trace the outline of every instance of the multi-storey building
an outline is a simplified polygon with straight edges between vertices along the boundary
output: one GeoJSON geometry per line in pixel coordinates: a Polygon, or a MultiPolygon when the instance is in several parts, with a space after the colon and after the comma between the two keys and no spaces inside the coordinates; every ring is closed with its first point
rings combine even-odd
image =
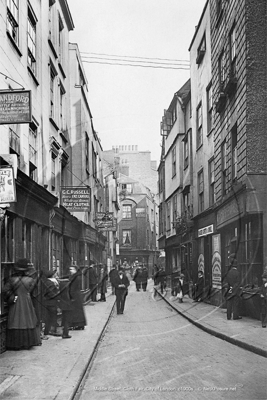
{"type": "MultiPolygon", "coordinates": [[[[243,291],[242,312],[258,318],[260,311],[260,295],[255,295],[261,282],[261,277],[267,257],[266,238],[266,219],[267,215],[266,202],[267,186],[266,175],[267,171],[266,140],[267,111],[265,105],[266,91],[266,42],[267,38],[266,1],[238,0],[207,0],[190,46],[191,100],[190,118],[185,122],[185,131],[189,133],[184,138],[183,165],[189,164],[191,172],[184,172],[183,194],[187,194],[185,188],[190,188],[189,204],[193,218],[192,251],[193,268],[191,273],[195,282],[198,270],[204,271],[206,300],[218,305],[224,304],[223,289],[224,278],[230,265],[230,254],[235,253],[242,278],[243,291]]],[[[170,168],[165,167],[168,154],[166,148],[166,138],[164,159],[159,170],[159,180],[163,183],[165,179],[161,176],[165,168],[166,202],[160,205],[163,214],[165,204],[166,228],[164,233],[164,222],[160,224],[160,232],[168,238],[168,222],[171,213],[168,209],[168,198],[176,191],[181,192],[178,181],[173,185],[170,168]]],[[[168,267],[171,271],[171,261],[167,257],[168,267]]],[[[184,195],[183,208],[188,201],[184,195]]],[[[182,255],[178,263],[183,262],[182,255]]]]}
{"type": "Polygon", "coordinates": [[[134,145],[122,145],[118,146],[113,146],[112,150],[105,151],[103,152],[105,160],[110,164],[117,174],[119,191],[118,196],[120,208],[117,221],[118,225],[118,238],[117,248],[119,252],[117,255],[117,261],[121,264],[125,262],[131,265],[136,261],[144,263],[148,266],[150,275],[152,275],[154,266],[157,262],[158,254],[158,219],[159,221],[158,208],[157,179],[156,162],[151,160],[151,155],[149,151],[138,151],[138,146],[134,145]],[[128,206],[129,214],[125,211],[128,206]]]}
{"type": "MultiPolygon", "coordinates": [[[[266,176],[267,172],[266,139],[267,111],[265,106],[267,90],[266,70],[267,52],[267,21],[266,17],[267,5],[265,0],[260,0],[256,2],[252,0],[232,0],[226,1],[210,0],[212,75],[215,111],[214,118],[214,157],[216,212],[216,225],[221,244],[221,253],[222,279],[227,271],[229,263],[229,255],[235,252],[242,277],[242,285],[250,291],[261,283],[261,275],[267,260],[267,227],[267,208],[266,204],[267,184],[266,176]]],[[[259,312],[258,296],[254,296],[248,301],[242,302],[246,312],[258,316],[259,312]]]]}
{"type": "MultiPolygon", "coordinates": [[[[22,121],[15,117],[5,124],[0,122],[1,147],[0,162],[2,167],[12,163],[15,174],[16,201],[9,204],[0,204],[1,228],[1,257],[0,261],[1,287],[12,271],[12,267],[19,258],[27,257],[39,273],[41,269],[56,267],[60,276],[67,275],[70,264],[74,263],[86,269],[91,258],[99,262],[105,262],[105,249],[106,237],[95,228],[94,214],[103,208],[104,201],[101,159],[102,148],[93,127],[91,114],[87,99],[87,89],[85,76],[77,46],[69,44],[69,33],[74,27],[67,0],[50,0],[46,2],[37,2],[22,0],[0,0],[0,32],[1,36],[0,49],[0,89],[16,95],[19,90],[31,93],[30,119],[22,121]],[[63,188],[74,186],[83,189],[90,189],[93,200],[88,199],[89,207],[83,212],[72,212],[70,208],[65,208],[60,195],[63,188]]],[[[0,301],[1,325],[6,323],[6,309],[4,303],[0,301]]],[[[85,272],[83,282],[83,289],[88,290],[88,278],[85,272]]],[[[1,96],[1,118],[7,97],[1,96]]]]}
{"type": "MultiPolygon", "coordinates": [[[[181,270],[186,274],[186,281],[191,280],[189,270],[185,258],[187,254],[187,244],[182,244],[188,228],[186,223],[189,216],[189,199],[185,201],[190,191],[190,179],[187,175],[190,166],[183,164],[184,154],[184,149],[188,150],[187,146],[189,142],[186,124],[186,110],[189,103],[190,95],[190,79],[179,91],[175,93],[170,105],[163,115],[161,126],[161,134],[163,138],[164,158],[164,165],[162,164],[159,178],[161,198],[164,199],[165,206],[161,203],[160,207],[161,217],[165,207],[166,224],[165,241],[166,272],[173,285],[173,281],[181,270]],[[164,170],[165,180],[162,176],[164,170]]],[[[185,241],[192,242],[188,236],[185,241]]]]}
{"type": "Polygon", "coordinates": [[[192,189],[194,228],[194,241],[193,262],[196,267],[193,273],[193,280],[196,281],[197,277],[197,272],[201,270],[204,274],[206,291],[210,291],[212,284],[212,267],[213,245],[215,229],[215,213],[214,209],[215,199],[214,161],[213,102],[213,88],[211,64],[210,10],[209,2],[206,2],[197,27],[189,48],[190,56],[191,96],[191,102],[192,112],[191,116],[192,126],[192,161],[193,165],[192,184],[192,189]]]}
{"type": "Polygon", "coordinates": [[[157,242],[158,238],[157,234],[158,230],[158,204],[156,196],[145,186],[141,183],[119,172],[118,180],[119,190],[119,203],[120,209],[118,213],[118,233],[119,253],[117,257],[119,264],[127,263],[132,267],[136,262],[145,264],[151,277],[154,265],[157,261],[158,253],[158,249],[157,242]]]}
{"type": "Polygon", "coordinates": [[[134,179],[142,183],[152,191],[152,193],[157,193],[157,164],[155,160],[151,160],[151,151],[139,151],[137,145],[119,145],[117,146],[113,146],[111,151],[115,156],[120,158],[120,163],[124,168],[129,170],[129,175],[134,179]]]}

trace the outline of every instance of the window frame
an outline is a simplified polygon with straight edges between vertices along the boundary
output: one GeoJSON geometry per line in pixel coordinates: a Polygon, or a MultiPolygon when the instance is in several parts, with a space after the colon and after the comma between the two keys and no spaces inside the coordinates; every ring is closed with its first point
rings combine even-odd
{"type": "Polygon", "coordinates": [[[130,204],[123,204],[122,209],[122,219],[132,219],[132,205],[130,204]]]}
{"type": "Polygon", "coordinates": [[[129,229],[122,229],[122,245],[124,246],[128,245],[131,246],[132,244],[132,231],[129,229]],[[131,243],[124,243],[126,242],[127,234],[128,234],[129,242],[131,243]]]}
{"type": "Polygon", "coordinates": [[[237,125],[236,122],[231,130],[231,162],[232,178],[232,182],[236,181],[237,179],[237,169],[238,165],[237,148],[237,125]]]}
{"type": "Polygon", "coordinates": [[[215,194],[215,166],[214,157],[213,157],[209,160],[208,164],[209,170],[209,204],[210,206],[214,205],[216,201],[215,194]]]}
{"type": "Polygon", "coordinates": [[[176,144],[172,149],[172,177],[173,179],[176,175],[176,144]]]}
{"type": "Polygon", "coordinates": [[[226,193],[226,183],[227,165],[227,144],[226,139],[222,142],[221,147],[221,171],[222,195],[225,195],[226,193]]]}
{"type": "Polygon", "coordinates": [[[197,135],[196,140],[196,145],[197,151],[203,144],[203,117],[202,100],[198,105],[196,111],[196,131],[197,135]]]}
{"type": "Polygon", "coordinates": [[[36,54],[37,52],[37,19],[29,3],[28,4],[27,26],[27,39],[28,59],[27,57],[28,66],[31,70],[31,71],[36,77],[37,73],[37,66],[36,62],[37,58],[36,54]]]}
{"type": "Polygon", "coordinates": [[[206,91],[207,107],[207,134],[208,136],[211,132],[213,127],[213,114],[212,116],[213,104],[212,87],[212,83],[210,83],[207,87],[206,91]]]}
{"type": "Polygon", "coordinates": [[[203,212],[204,210],[204,171],[202,168],[198,173],[198,209],[199,213],[203,212]]]}
{"type": "Polygon", "coordinates": [[[6,27],[8,34],[15,44],[17,47],[19,44],[19,0],[7,0],[7,16],[6,27]]]}

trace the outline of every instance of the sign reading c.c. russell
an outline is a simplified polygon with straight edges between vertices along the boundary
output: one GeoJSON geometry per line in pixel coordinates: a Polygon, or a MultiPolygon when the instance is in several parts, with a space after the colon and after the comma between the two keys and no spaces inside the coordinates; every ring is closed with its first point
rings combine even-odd
{"type": "Polygon", "coordinates": [[[90,211],[91,199],[91,189],[88,187],[62,187],[61,190],[61,203],[63,207],[70,211],[90,211]]]}

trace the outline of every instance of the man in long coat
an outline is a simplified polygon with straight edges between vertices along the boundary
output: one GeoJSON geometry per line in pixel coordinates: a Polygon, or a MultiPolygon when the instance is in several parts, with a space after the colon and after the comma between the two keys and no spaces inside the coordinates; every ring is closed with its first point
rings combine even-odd
{"type": "Polygon", "coordinates": [[[227,319],[230,320],[233,312],[233,319],[235,320],[243,318],[239,315],[239,302],[241,289],[240,286],[240,275],[237,268],[237,263],[236,259],[234,255],[229,256],[231,260],[231,264],[229,272],[227,274],[225,281],[228,286],[227,289],[226,297],[227,313],[227,319]]]}
{"type": "Polygon", "coordinates": [[[118,275],[115,278],[114,282],[116,299],[117,313],[118,314],[123,314],[124,310],[126,297],[128,293],[128,287],[130,283],[127,277],[124,272],[120,270],[118,275]]]}

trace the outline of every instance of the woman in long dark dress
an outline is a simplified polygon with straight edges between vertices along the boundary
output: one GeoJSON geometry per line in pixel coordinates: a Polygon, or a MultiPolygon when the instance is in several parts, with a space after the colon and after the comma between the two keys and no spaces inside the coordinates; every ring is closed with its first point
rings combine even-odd
{"type": "Polygon", "coordinates": [[[31,276],[27,276],[30,264],[29,260],[25,259],[21,259],[14,266],[15,274],[8,280],[3,289],[4,299],[8,302],[9,306],[7,330],[6,346],[7,350],[14,350],[27,349],[41,344],[40,334],[37,328],[38,322],[37,318],[30,294],[34,288],[35,284],[35,280],[31,276]]]}
{"type": "Polygon", "coordinates": [[[83,330],[86,324],[86,319],[83,307],[83,305],[80,291],[81,287],[80,278],[81,274],[79,269],[77,265],[73,265],[68,269],[70,270],[69,285],[69,292],[72,305],[72,309],[70,327],[79,330],[83,330]]]}

